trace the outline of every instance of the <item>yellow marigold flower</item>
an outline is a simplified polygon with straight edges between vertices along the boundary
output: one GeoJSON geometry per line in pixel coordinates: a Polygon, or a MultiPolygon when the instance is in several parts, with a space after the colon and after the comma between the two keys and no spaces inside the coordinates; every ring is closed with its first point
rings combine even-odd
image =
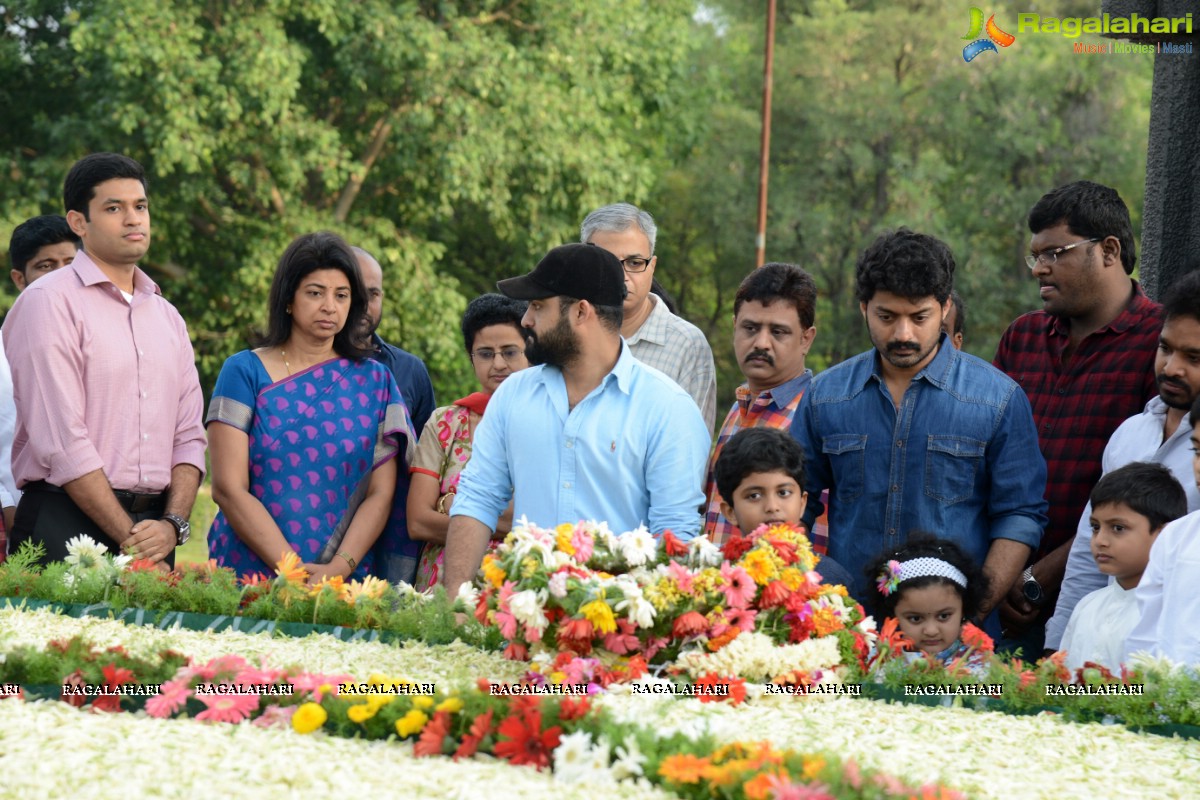
{"type": "Polygon", "coordinates": [[[457,697],[450,697],[445,700],[436,706],[436,711],[444,711],[450,713],[455,713],[459,712],[463,709],[464,705],[463,701],[457,697]]]}
{"type": "Polygon", "coordinates": [[[600,599],[589,602],[580,608],[580,612],[594,627],[595,632],[602,635],[615,632],[617,628],[614,616],[611,608],[606,601],[600,599]]]}
{"type": "Polygon", "coordinates": [[[390,694],[386,695],[371,695],[367,701],[367,705],[371,707],[372,711],[372,714],[377,713],[380,708],[395,701],[395,696],[390,694]]]}
{"type": "Polygon", "coordinates": [[[767,553],[759,549],[754,549],[745,555],[740,563],[753,580],[759,585],[766,585],[769,581],[777,576],[777,566],[767,553]]]}
{"type": "Polygon", "coordinates": [[[788,567],[780,571],[780,579],[790,591],[797,591],[805,582],[805,574],[795,567],[788,567]]]}
{"type": "Polygon", "coordinates": [[[490,554],[484,556],[482,564],[485,579],[496,588],[500,588],[503,584],[507,576],[503,568],[501,568],[494,557],[490,554]]]}
{"type": "Polygon", "coordinates": [[[347,711],[347,716],[354,723],[361,724],[376,715],[378,708],[369,702],[353,705],[347,711]]]}
{"type": "Polygon", "coordinates": [[[568,555],[574,555],[576,551],[571,542],[574,531],[574,525],[563,523],[556,528],[556,547],[568,555]]]}
{"type": "Polygon", "coordinates": [[[433,707],[434,703],[430,697],[426,696],[415,696],[412,701],[412,704],[415,709],[427,710],[433,707]]]}
{"type": "Polygon", "coordinates": [[[549,682],[555,684],[560,684],[564,682],[566,678],[565,672],[557,671],[552,673],[548,676],[549,682]]]}
{"type": "Polygon", "coordinates": [[[412,709],[403,717],[396,721],[395,725],[398,735],[402,738],[407,738],[421,731],[429,720],[428,716],[420,710],[412,709]]]}
{"type": "Polygon", "coordinates": [[[319,704],[312,702],[306,702],[297,708],[291,719],[291,723],[294,730],[303,734],[311,733],[322,726],[328,718],[327,712],[319,704]]]}
{"type": "Polygon", "coordinates": [[[804,759],[803,775],[806,780],[811,782],[817,780],[826,765],[825,759],[818,756],[804,759]]]}

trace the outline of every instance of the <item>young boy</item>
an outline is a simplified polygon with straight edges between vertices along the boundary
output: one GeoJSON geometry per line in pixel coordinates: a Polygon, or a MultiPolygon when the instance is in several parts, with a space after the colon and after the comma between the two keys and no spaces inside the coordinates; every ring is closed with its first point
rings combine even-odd
{"type": "MultiPolygon", "coordinates": [[[[1200,583],[1200,511],[1196,511],[1167,526],[1153,548],[1142,580],[1135,592],[1139,616],[1125,643],[1124,653],[1126,662],[1134,653],[1143,652],[1193,666],[1200,664],[1200,593],[1195,589],[1200,583]]],[[[1193,452],[1193,472],[1199,486],[1200,479],[1200,397],[1191,407],[1189,416],[1193,427],[1190,439],[1193,452]]]]}
{"type": "Polygon", "coordinates": [[[1186,496],[1180,484],[1164,465],[1145,462],[1132,462],[1103,476],[1092,491],[1090,525],[1092,529],[1091,552],[1099,571],[1114,578],[1108,585],[1085,596],[1074,608],[1060,646],[1067,653],[1066,664],[1072,671],[1091,661],[1117,672],[1122,664],[1125,641],[1139,617],[1134,591],[1146,570],[1152,546],[1163,526],[1187,513],[1186,496]]]}
{"type": "MultiPolygon", "coordinates": [[[[754,427],[738,431],[723,447],[714,466],[714,477],[721,499],[721,514],[747,536],[762,524],[784,523],[798,526],[807,504],[807,494],[802,488],[805,478],[803,448],[786,431],[770,427],[754,427]]],[[[850,574],[835,561],[820,555],[816,570],[826,584],[851,585],[850,574]]]]}

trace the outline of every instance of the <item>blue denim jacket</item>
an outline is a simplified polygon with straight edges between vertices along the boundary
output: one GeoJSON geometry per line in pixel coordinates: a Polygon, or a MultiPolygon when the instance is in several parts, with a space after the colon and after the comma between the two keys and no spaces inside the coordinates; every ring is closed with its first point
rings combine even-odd
{"type": "Polygon", "coordinates": [[[885,386],[876,350],[865,352],[816,376],[796,411],[791,432],[804,448],[809,498],[817,498],[823,489],[829,489],[829,555],[845,566],[854,577],[853,596],[866,597],[867,578],[861,572],[882,551],[900,546],[912,530],[923,530],[954,541],[982,565],[993,539],[1012,539],[1036,548],[1047,520],[1044,496],[1046,472],[1028,399],[1013,380],[982,360],[954,349],[944,335],[936,357],[913,379],[897,410],[885,386]]]}

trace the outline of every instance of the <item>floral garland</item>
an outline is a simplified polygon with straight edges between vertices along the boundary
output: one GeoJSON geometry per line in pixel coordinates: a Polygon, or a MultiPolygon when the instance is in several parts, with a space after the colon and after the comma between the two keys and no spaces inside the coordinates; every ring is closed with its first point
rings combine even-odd
{"type": "Polygon", "coordinates": [[[483,624],[496,625],[509,643],[505,655],[516,660],[553,658],[556,652],[568,651],[584,657],[594,653],[607,664],[618,658],[673,661],[683,655],[684,670],[693,676],[715,672],[757,681],[798,672],[830,671],[842,665],[861,665],[874,639],[873,622],[840,586],[823,585],[814,570],[815,558],[804,532],[790,525],[762,526],[749,536],[734,535],[720,549],[701,536],[685,544],[666,531],[659,541],[643,528],[617,536],[602,523],[564,524],[553,530],[541,529],[522,519],[496,550],[483,557],[481,586],[463,585],[459,597],[483,624]],[[760,646],[736,649],[722,658],[709,660],[743,636],[758,633],[760,646]],[[801,646],[795,651],[785,648],[769,660],[760,657],[761,642],[801,646]],[[803,647],[824,638],[823,645],[803,647]]]}

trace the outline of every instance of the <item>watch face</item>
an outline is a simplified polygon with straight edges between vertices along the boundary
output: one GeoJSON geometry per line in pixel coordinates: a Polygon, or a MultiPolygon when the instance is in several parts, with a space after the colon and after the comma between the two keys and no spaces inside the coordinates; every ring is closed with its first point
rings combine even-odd
{"type": "Polygon", "coordinates": [[[1036,582],[1028,581],[1023,585],[1023,594],[1026,600],[1031,603],[1036,605],[1042,602],[1044,594],[1040,586],[1036,582]]]}

